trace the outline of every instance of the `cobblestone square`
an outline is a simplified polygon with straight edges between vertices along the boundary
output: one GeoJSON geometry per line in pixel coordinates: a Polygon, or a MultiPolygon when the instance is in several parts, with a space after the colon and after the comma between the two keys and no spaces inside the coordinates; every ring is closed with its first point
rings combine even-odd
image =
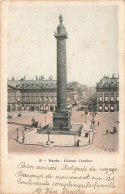
{"type": "MultiPolygon", "coordinates": [[[[74,111],[72,114],[71,118],[71,122],[74,123],[78,123],[83,125],[83,130],[80,139],[79,137],[74,137],[72,134],[71,136],[65,135],[60,135],[58,145],[62,146],[62,147],[43,147],[41,144],[41,134],[37,134],[33,129],[32,132],[30,128],[25,130],[25,125],[29,124],[30,125],[31,125],[31,121],[33,117],[42,125],[46,122],[51,124],[52,126],[52,114],[53,113],[49,112],[46,114],[42,114],[39,112],[22,112],[22,116],[21,117],[17,117],[18,113],[13,111],[12,115],[12,119],[8,119],[8,122],[12,123],[8,125],[8,147],[9,153],[17,153],[15,154],[21,153],[25,154],[26,153],[36,154],[43,153],[45,154],[50,152],[54,154],[57,152],[68,153],[73,153],[73,152],[77,153],[78,151],[86,153],[114,153],[118,152],[119,127],[118,112],[106,113],[97,113],[96,117],[95,118],[95,128],[93,136],[93,140],[92,141],[92,136],[90,133],[91,144],[88,144],[89,138],[83,139],[87,142],[85,143],[82,142],[82,138],[84,137],[83,132],[84,131],[86,131],[90,129],[91,121],[92,118],[89,112],[87,116],[86,117],[86,124],[85,121],[85,116],[83,111],[74,111]],[[23,129],[25,132],[26,137],[28,137],[28,141],[32,144],[33,144],[35,140],[36,142],[34,134],[36,133],[38,138],[37,143],[39,144],[35,145],[27,145],[20,143],[16,141],[17,135],[17,127],[18,129],[18,135],[21,140],[22,134],[23,129]],[[79,138],[80,142],[79,147],[73,146],[74,144],[74,138],[76,138],[75,141],[79,138]],[[116,127],[117,131],[117,133],[113,134],[113,127],[116,127]],[[63,147],[64,142],[66,142],[67,146],[68,147],[63,147]],[[106,130],[108,130],[108,134],[106,134],[106,130]],[[69,145],[73,145],[70,148],[69,145]],[[99,126],[98,124],[99,121],[99,126]],[[80,146],[83,145],[82,147],[80,146]]],[[[52,141],[56,141],[54,140],[58,138],[50,133],[50,140],[52,141]]],[[[42,140],[43,138],[45,143],[47,140],[47,134],[42,134],[42,140]]]]}

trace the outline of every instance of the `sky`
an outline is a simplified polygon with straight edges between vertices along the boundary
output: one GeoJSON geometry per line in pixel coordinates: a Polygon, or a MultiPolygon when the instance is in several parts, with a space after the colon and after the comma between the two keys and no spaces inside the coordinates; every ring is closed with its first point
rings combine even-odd
{"type": "Polygon", "coordinates": [[[68,82],[77,81],[82,84],[86,84],[89,86],[95,86],[104,75],[112,76],[114,72],[117,77],[119,68],[118,59],[118,7],[115,5],[105,6],[107,5],[84,5],[80,4],[76,5],[66,4],[44,4],[38,4],[40,5],[34,4],[20,5],[11,4],[8,8],[8,59],[7,63],[8,69],[8,78],[10,79],[14,76],[15,79],[20,79],[25,75],[26,79],[35,79],[36,75],[40,76],[43,75],[47,80],[50,75],[52,75],[53,79],[56,79],[56,40],[53,33],[55,32],[59,23],[59,15],[62,14],[63,18],[63,23],[66,28],[68,34],[68,38],[66,41],[67,53],[67,76],[68,82]]]}

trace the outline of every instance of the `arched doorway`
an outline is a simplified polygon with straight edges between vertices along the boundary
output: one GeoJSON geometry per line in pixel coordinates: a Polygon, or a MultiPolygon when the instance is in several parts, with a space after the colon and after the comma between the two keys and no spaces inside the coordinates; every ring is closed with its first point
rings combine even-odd
{"type": "Polygon", "coordinates": [[[52,111],[54,111],[54,106],[52,105],[50,105],[50,111],[54,112],[52,111]]]}
{"type": "Polygon", "coordinates": [[[31,106],[31,111],[34,111],[34,106],[31,106]]]}
{"type": "Polygon", "coordinates": [[[105,105],[105,109],[104,107],[105,112],[108,112],[109,108],[108,105],[105,105]]]}
{"type": "Polygon", "coordinates": [[[44,105],[40,105],[40,111],[43,111],[44,109],[44,105]]]}
{"type": "Polygon", "coordinates": [[[35,108],[36,111],[39,111],[39,105],[36,105],[35,108]]]}
{"type": "Polygon", "coordinates": [[[100,104],[98,109],[100,113],[101,112],[103,111],[103,106],[101,105],[100,104]]]}
{"type": "Polygon", "coordinates": [[[21,109],[23,111],[25,111],[25,107],[23,103],[21,109]]]}
{"type": "Polygon", "coordinates": [[[26,105],[26,110],[29,111],[30,109],[29,105],[26,105]]]}
{"type": "Polygon", "coordinates": [[[112,112],[114,112],[114,105],[111,105],[110,110],[112,112]]]}
{"type": "Polygon", "coordinates": [[[48,111],[49,111],[49,105],[45,105],[45,110],[48,111]]]}

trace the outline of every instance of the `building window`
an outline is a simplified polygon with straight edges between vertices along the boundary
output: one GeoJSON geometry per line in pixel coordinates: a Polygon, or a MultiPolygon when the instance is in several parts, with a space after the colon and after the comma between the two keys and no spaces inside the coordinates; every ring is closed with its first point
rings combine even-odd
{"type": "Polygon", "coordinates": [[[17,102],[20,102],[20,97],[17,97],[17,102]]]}
{"type": "Polygon", "coordinates": [[[44,106],[42,105],[40,105],[40,109],[41,111],[44,110],[44,106]]]}
{"type": "Polygon", "coordinates": [[[110,99],[112,103],[114,101],[114,97],[112,97],[110,99]]]}
{"type": "Polygon", "coordinates": [[[39,109],[39,106],[37,105],[36,104],[35,108],[38,112],[39,109]]]}
{"type": "Polygon", "coordinates": [[[49,106],[47,105],[45,105],[45,110],[49,110],[49,106]]]}
{"type": "Polygon", "coordinates": [[[45,93],[45,96],[49,96],[49,93],[45,93]]]}
{"type": "Polygon", "coordinates": [[[44,93],[40,93],[40,96],[44,97],[44,93]]]}
{"type": "Polygon", "coordinates": [[[46,97],[45,96],[45,100],[48,104],[48,99],[50,98],[46,97]]]}
{"type": "MultiPolygon", "coordinates": [[[[54,101],[56,104],[57,99],[58,98],[54,97],[54,101]]],[[[75,101],[75,103],[76,103],[76,102],[75,101]]]]}
{"type": "MultiPolygon", "coordinates": [[[[23,103],[25,101],[25,97],[23,97],[21,99],[23,103]]],[[[19,100],[18,102],[20,102],[19,100]]]]}
{"type": "Polygon", "coordinates": [[[108,101],[108,97],[105,97],[105,101],[107,102],[108,101]]]}
{"type": "Polygon", "coordinates": [[[51,97],[50,98],[50,102],[53,102],[53,99],[55,98],[51,97]]]}
{"type": "Polygon", "coordinates": [[[99,101],[102,102],[102,97],[99,97],[99,101]]]}
{"type": "Polygon", "coordinates": [[[15,97],[12,98],[12,103],[16,102],[15,101],[15,97]]]}
{"type": "Polygon", "coordinates": [[[105,104],[105,112],[108,112],[108,108],[109,109],[107,104],[106,106],[105,104]]]}
{"type": "Polygon", "coordinates": [[[102,105],[99,105],[99,111],[101,112],[103,109],[102,105]]]}
{"type": "Polygon", "coordinates": [[[113,111],[114,113],[114,105],[111,105],[110,109],[112,113],[113,111]]]}
{"type": "Polygon", "coordinates": [[[16,93],[14,92],[12,92],[12,96],[15,96],[16,93]]]}
{"type": "Polygon", "coordinates": [[[24,105],[23,107],[22,105],[21,110],[24,111],[25,109],[24,105]]]}
{"type": "Polygon", "coordinates": [[[28,110],[29,112],[30,108],[29,106],[28,106],[26,106],[26,110],[28,110]]]}
{"type": "Polygon", "coordinates": [[[40,98],[41,103],[44,99],[44,97],[40,97],[40,98]]]}
{"type": "Polygon", "coordinates": [[[26,102],[30,102],[30,97],[26,97],[26,102]]]}
{"type": "Polygon", "coordinates": [[[54,95],[53,91],[52,93],[51,91],[50,96],[53,97],[54,95]]]}
{"type": "Polygon", "coordinates": [[[11,96],[11,94],[12,93],[8,92],[8,96],[11,96]]]}
{"type": "Polygon", "coordinates": [[[12,111],[15,111],[16,110],[15,105],[12,105],[12,111]]]}
{"type": "Polygon", "coordinates": [[[35,98],[35,102],[39,103],[37,102],[39,102],[39,97],[37,95],[35,98]]]}
{"type": "Polygon", "coordinates": [[[9,96],[8,101],[9,102],[11,102],[10,98],[11,99],[9,96]]]}
{"type": "Polygon", "coordinates": [[[31,102],[34,102],[34,97],[31,97],[31,102]]]}

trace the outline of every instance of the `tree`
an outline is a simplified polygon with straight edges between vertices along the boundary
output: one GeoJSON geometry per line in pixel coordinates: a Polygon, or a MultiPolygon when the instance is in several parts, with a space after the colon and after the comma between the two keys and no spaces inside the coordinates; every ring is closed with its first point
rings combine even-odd
{"type": "Polygon", "coordinates": [[[49,80],[52,80],[52,75],[50,75],[49,78],[49,80]]]}

